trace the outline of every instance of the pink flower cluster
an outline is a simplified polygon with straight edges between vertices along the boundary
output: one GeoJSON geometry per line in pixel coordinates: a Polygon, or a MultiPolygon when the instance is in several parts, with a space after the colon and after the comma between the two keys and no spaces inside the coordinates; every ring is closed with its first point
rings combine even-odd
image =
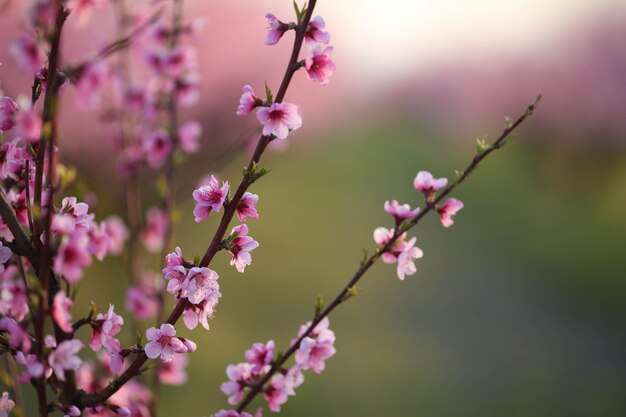
{"type": "MultiPolygon", "coordinates": [[[[262,132],[264,136],[286,139],[290,131],[300,128],[302,124],[302,119],[295,104],[290,103],[272,102],[270,96],[267,101],[259,99],[251,86],[245,84],[236,114],[243,117],[258,107],[257,118],[263,127],[262,132]]],[[[333,49],[330,45],[322,50],[321,44],[329,44],[330,36],[325,30],[325,21],[319,16],[315,16],[309,23],[305,31],[305,58],[301,65],[305,68],[308,79],[326,85],[330,82],[330,78],[335,71],[335,64],[330,57],[333,49]]],[[[266,13],[269,28],[266,38],[266,44],[273,45],[279,42],[285,32],[292,29],[301,30],[296,23],[285,23],[276,18],[272,13],[266,13]]]]}
{"type": "Polygon", "coordinates": [[[219,291],[218,274],[214,271],[205,267],[197,267],[184,259],[180,248],[176,248],[175,252],[171,253],[166,256],[166,267],[162,270],[164,278],[168,281],[167,287],[167,291],[178,299],[186,298],[189,302],[186,305],[183,315],[183,320],[185,324],[189,329],[193,329],[200,323],[205,329],[209,329],[208,319],[212,316],[221,296],[219,291]]]}
{"type": "MultiPolygon", "coordinates": [[[[310,369],[317,374],[321,373],[325,367],[325,361],[335,354],[335,333],[329,329],[329,321],[327,317],[317,324],[307,336],[302,338],[295,355],[295,362],[289,369],[281,369],[274,375],[263,389],[263,395],[268,404],[268,408],[273,412],[279,412],[283,404],[287,402],[288,398],[295,395],[295,389],[305,381],[303,371],[310,369]]],[[[269,372],[272,367],[275,355],[275,342],[271,340],[265,344],[255,342],[250,349],[244,353],[245,362],[228,366],[226,371],[229,381],[221,385],[222,392],[227,395],[229,404],[234,405],[240,402],[244,397],[249,388],[256,384],[269,372]]],[[[292,344],[297,342],[301,337],[305,335],[312,323],[308,322],[300,327],[298,334],[298,338],[293,340],[292,344]]],[[[230,416],[230,411],[222,410],[213,417],[224,416],[230,416]]]]}
{"type": "MultiPolygon", "coordinates": [[[[416,237],[406,240],[407,234],[401,231],[403,223],[418,216],[420,212],[420,208],[411,209],[409,204],[400,204],[397,200],[385,201],[384,207],[385,211],[394,218],[395,228],[390,230],[381,226],[374,230],[374,239],[378,246],[379,250],[382,250],[381,257],[384,262],[390,264],[397,263],[397,275],[402,281],[407,276],[413,275],[416,271],[415,260],[422,258],[423,254],[422,250],[415,246],[416,237]],[[387,247],[392,240],[393,244],[387,247]]],[[[419,171],[414,180],[414,188],[424,194],[427,204],[434,204],[437,192],[446,186],[449,181],[445,178],[435,179],[429,171],[419,171]]],[[[453,224],[453,216],[463,208],[463,202],[450,197],[443,205],[434,207],[439,212],[442,225],[447,228],[453,224]]]]}

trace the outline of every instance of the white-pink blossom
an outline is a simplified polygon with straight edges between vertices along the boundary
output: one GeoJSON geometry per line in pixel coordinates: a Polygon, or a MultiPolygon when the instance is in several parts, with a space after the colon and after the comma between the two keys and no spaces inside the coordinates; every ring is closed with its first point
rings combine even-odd
{"type": "Polygon", "coordinates": [[[185,122],[181,125],[178,131],[178,138],[180,145],[181,149],[185,152],[189,154],[197,152],[199,148],[199,140],[202,134],[202,125],[198,122],[194,120],[185,122]]]}
{"type": "Polygon", "coordinates": [[[198,304],[210,295],[209,294],[216,291],[219,292],[218,275],[215,271],[205,267],[192,267],[188,272],[185,280],[183,284],[183,292],[187,297],[190,303],[194,304],[198,304]]]}
{"type": "Polygon", "coordinates": [[[229,238],[231,242],[229,249],[228,249],[232,256],[230,264],[235,266],[238,272],[243,273],[246,266],[250,265],[252,261],[250,252],[260,246],[259,243],[250,236],[248,236],[248,228],[246,224],[242,224],[233,228],[229,238]],[[235,235],[236,233],[236,237],[230,238],[235,235]]]}
{"type": "Polygon", "coordinates": [[[124,322],[122,317],[114,312],[114,305],[111,304],[106,314],[98,314],[92,324],[92,334],[88,345],[95,351],[100,350],[107,341],[114,338],[119,333],[124,322]]]}
{"type": "Polygon", "coordinates": [[[308,29],[305,34],[305,43],[310,46],[317,44],[328,44],[330,40],[330,36],[328,32],[324,30],[326,26],[324,19],[320,16],[316,16],[310,20],[308,29]]]}
{"type": "Polygon", "coordinates": [[[244,363],[232,364],[227,367],[226,372],[229,381],[221,384],[220,388],[223,393],[228,396],[228,403],[234,405],[241,401],[244,394],[244,390],[252,380],[252,365],[245,362],[244,363]]]}
{"type": "Polygon", "coordinates": [[[243,223],[248,217],[254,219],[258,219],[258,213],[256,207],[259,198],[258,195],[249,192],[245,192],[238,204],[236,211],[239,221],[243,223]]]}
{"type": "Polygon", "coordinates": [[[258,373],[260,373],[266,365],[271,365],[274,355],[275,348],[275,344],[273,340],[269,340],[266,344],[260,343],[254,343],[250,349],[246,351],[244,356],[246,361],[253,366],[252,371],[258,373]]]}
{"type": "Polygon", "coordinates": [[[171,324],[165,323],[160,326],[160,329],[153,327],[147,330],[146,334],[149,341],[144,347],[145,354],[150,358],[153,359],[160,357],[162,361],[167,362],[171,361],[175,353],[183,353],[187,352],[187,349],[181,340],[176,337],[176,330],[171,324]]]}
{"type": "Polygon", "coordinates": [[[434,193],[447,185],[448,181],[446,178],[435,179],[431,173],[427,171],[419,171],[414,180],[414,187],[421,192],[425,194],[427,198],[430,198],[434,193]]]}
{"type": "Polygon", "coordinates": [[[83,273],[83,269],[91,264],[91,257],[89,251],[89,239],[86,233],[78,230],[62,240],[59,250],[55,258],[53,268],[56,273],[65,277],[68,282],[73,284],[79,281],[82,277],[83,273]]]}
{"type": "Polygon", "coordinates": [[[288,25],[282,22],[276,18],[276,16],[271,13],[267,13],[265,16],[268,20],[268,32],[265,39],[265,43],[268,45],[273,45],[277,43],[281,38],[285,32],[289,29],[288,25]]]}
{"type": "Polygon", "coordinates": [[[334,73],[336,69],[335,62],[329,57],[333,50],[333,47],[329,46],[322,51],[321,47],[316,44],[308,51],[305,61],[305,66],[307,77],[312,81],[318,82],[322,85],[326,85],[330,82],[330,78],[334,73]]]}
{"type": "Polygon", "coordinates": [[[436,208],[440,215],[440,220],[443,226],[447,228],[454,224],[453,216],[464,207],[464,203],[454,198],[449,198],[444,204],[443,206],[436,208]]]}
{"type": "Polygon", "coordinates": [[[250,113],[253,109],[257,107],[259,103],[255,93],[253,89],[250,85],[244,85],[240,99],[239,105],[237,110],[236,115],[240,116],[244,116],[250,113]]]}
{"type": "Polygon", "coordinates": [[[9,397],[9,396],[8,392],[3,392],[2,396],[0,398],[0,417],[7,417],[9,412],[14,408],[15,404],[9,397]]]}
{"type": "Polygon", "coordinates": [[[291,103],[273,103],[268,107],[262,107],[257,110],[257,117],[259,121],[263,126],[262,134],[266,136],[273,135],[279,139],[286,139],[290,130],[295,130],[301,127],[302,123],[302,118],[298,113],[298,109],[296,105],[291,103]]]}
{"type": "Polygon", "coordinates": [[[207,218],[212,211],[219,212],[223,205],[228,194],[229,186],[228,181],[222,183],[221,188],[217,179],[212,174],[208,185],[204,185],[197,189],[193,193],[193,197],[196,203],[193,213],[195,217],[195,221],[199,222],[207,218]]]}
{"type": "Polygon", "coordinates": [[[396,225],[400,225],[403,221],[414,217],[420,212],[420,208],[418,207],[412,210],[408,204],[401,204],[396,200],[392,200],[391,202],[387,201],[385,202],[384,207],[385,211],[389,214],[394,217],[396,225]]]}
{"type": "Polygon", "coordinates": [[[56,375],[61,381],[65,381],[65,370],[78,370],[82,362],[80,358],[76,354],[83,348],[83,343],[79,340],[74,339],[72,340],[66,340],[61,342],[50,354],[48,358],[48,362],[56,375]]]}

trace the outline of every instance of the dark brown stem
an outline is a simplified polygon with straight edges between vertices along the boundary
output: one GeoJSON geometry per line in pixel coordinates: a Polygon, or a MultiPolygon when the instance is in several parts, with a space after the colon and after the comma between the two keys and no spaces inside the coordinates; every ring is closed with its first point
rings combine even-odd
{"type": "Polygon", "coordinates": [[[516,128],[526,120],[533,112],[541,97],[540,95],[534,103],[528,107],[522,116],[504,130],[496,141],[486,149],[476,154],[459,178],[439,193],[435,199],[431,202],[405,226],[394,229],[394,236],[381,248],[377,249],[373,255],[363,262],[349,281],[331,303],[314,317],[308,328],[272,366],[266,375],[255,384],[237,407],[237,411],[241,413],[262,390],[276,372],[280,370],[284,365],[298,349],[302,340],[310,335],[318,324],[341,304],[348,299],[351,292],[364,275],[376,262],[382,254],[392,249],[395,243],[403,233],[416,226],[421,219],[430,212],[448,195],[473,172],[483,159],[496,149],[500,149],[516,128]]]}
{"type": "MultiPolygon", "coordinates": [[[[245,175],[224,213],[210,245],[200,263],[200,267],[208,267],[214,256],[220,249],[221,242],[236,211],[236,207],[251,183],[245,175]]],[[[129,380],[141,373],[141,368],[148,358],[145,353],[139,355],[124,373],[99,392],[86,395],[80,398],[77,405],[82,408],[95,406],[104,402],[129,380]]],[[[298,70],[297,64],[306,31],[317,0],[311,0],[306,13],[300,25],[297,29],[292,53],[275,100],[277,102],[282,102],[294,73],[298,70]]],[[[259,162],[267,146],[271,140],[271,136],[261,136],[254,152],[248,164],[248,172],[259,162]]],[[[187,304],[187,299],[182,299],[177,302],[166,321],[168,323],[174,325],[183,313],[187,304]]]]}

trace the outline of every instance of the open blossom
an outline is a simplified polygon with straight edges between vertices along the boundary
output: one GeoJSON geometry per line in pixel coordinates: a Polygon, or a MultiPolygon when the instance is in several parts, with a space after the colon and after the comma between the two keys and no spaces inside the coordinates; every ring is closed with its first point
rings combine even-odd
{"type": "Polygon", "coordinates": [[[51,312],[52,317],[58,326],[66,333],[73,333],[72,322],[72,317],[70,313],[70,310],[73,304],[71,298],[67,297],[64,291],[59,291],[54,297],[51,312]]]}
{"type": "Polygon", "coordinates": [[[208,318],[212,317],[212,316],[221,296],[220,291],[211,291],[206,298],[197,304],[193,304],[189,303],[185,308],[183,315],[183,321],[186,327],[191,330],[195,329],[199,322],[205,330],[209,330],[208,318]]]}
{"type": "Polygon", "coordinates": [[[188,361],[187,355],[181,354],[175,354],[171,361],[161,364],[157,369],[159,380],[162,384],[173,385],[183,385],[187,380],[187,375],[185,371],[188,361]]]}
{"type": "Polygon", "coordinates": [[[108,249],[111,253],[116,255],[122,252],[124,244],[129,237],[129,231],[122,219],[117,216],[109,216],[103,223],[105,232],[108,237],[109,244],[108,249]]]}
{"type": "Polygon", "coordinates": [[[322,51],[319,45],[315,44],[311,49],[307,55],[305,61],[305,67],[307,76],[309,80],[318,82],[322,85],[326,85],[330,82],[330,78],[334,73],[336,69],[335,64],[330,57],[330,53],[333,51],[333,47],[329,46],[322,51]]]}
{"type": "Polygon", "coordinates": [[[165,323],[161,325],[159,329],[153,327],[147,330],[146,334],[149,341],[150,342],[145,345],[144,350],[147,356],[152,359],[159,357],[165,362],[168,362],[172,360],[175,353],[184,353],[188,350],[180,339],[176,338],[176,329],[170,324],[165,323]]]}
{"type": "Polygon", "coordinates": [[[281,409],[281,405],[287,402],[289,394],[289,386],[285,376],[281,374],[278,374],[273,376],[270,382],[265,389],[263,393],[264,398],[267,400],[269,409],[273,412],[278,413],[281,409]]]}
{"type": "Polygon", "coordinates": [[[326,26],[325,22],[321,16],[316,16],[310,20],[308,29],[305,35],[305,43],[310,46],[318,43],[321,44],[328,44],[330,40],[330,34],[324,30],[326,26]]]}
{"type": "Polygon", "coordinates": [[[217,281],[219,275],[214,271],[205,267],[192,267],[189,271],[183,284],[184,291],[190,303],[197,304],[204,300],[211,292],[219,291],[219,285],[217,281]]]}
{"type": "Polygon", "coordinates": [[[148,164],[151,168],[159,168],[165,159],[172,151],[173,146],[169,135],[166,130],[160,129],[145,136],[143,140],[143,148],[148,164]]]}
{"type": "Polygon", "coordinates": [[[78,370],[81,364],[81,359],[76,354],[83,348],[83,343],[78,340],[74,339],[72,340],[67,340],[60,343],[50,354],[48,360],[49,364],[58,378],[62,381],[65,381],[65,370],[78,370]]]}
{"type": "Polygon", "coordinates": [[[421,249],[414,246],[417,238],[413,237],[403,246],[402,251],[398,256],[397,273],[400,280],[404,280],[405,276],[413,275],[416,271],[414,260],[419,259],[423,257],[423,253],[421,249]]]}
{"type": "Polygon", "coordinates": [[[195,217],[195,221],[199,222],[207,218],[211,211],[219,212],[223,205],[228,194],[229,186],[229,182],[223,182],[221,188],[217,179],[212,174],[208,185],[204,185],[197,189],[193,193],[193,197],[196,202],[196,205],[193,211],[195,217]]]}
{"type": "Polygon", "coordinates": [[[391,202],[387,201],[385,202],[384,207],[385,211],[389,214],[394,217],[396,225],[399,225],[405,220],[415,217],[420,211],[419,207],[412,210],[408,204],[399,204],[397,200],[392,200],[391,202]]]}
{"type": "Polygon", "coordinates": [[[240,116],[244,116],[250,113],[257,105],[257,98],[253,89],[250,85],[244,85],[242,91],[242,95],[240,98],[240,103],[237,110],[236,115],[240,116]]]}
{"type": "Polygon", "coordinates": [[[5,266],[4,264],[10,259],[12,255],[12,250],[7,247],[3,246],[1,242],[0,243],[0,273],[5,271],[5,266]]]}
{"type": "Polygon", "coordinates": [[[146,217],[146,226],[141,232],[140,237],[141,241],[148,251],[153,252],[159,252],[162,250],[164,243],[165,235],[169,222],[167,215],[163,210],[152,206],[148,211],[146,217]]]}
{"type": "Polygon", "coordinates": [[[24,72],[34,74],[42,67],[44,53],[42,48],[33,37],[24,34],[19,37],[10,44],[9,49],[19,68],[24,72]]]}
{"type": "Polygon", "coordinates": [[[55,258],[53,268],[56,273],[65,277],[68,282],[73,284],[79,281],[82,277],[83,273],[83,269],[91,264],[91,257],[89,251],[89,239],[87,234],[81,231],[77,231],[69,236],[63,239],[59,248],[59,251],[55,258]]]}
{"type": "Polygon", "coordinates": [[[89,19],[94,9],[99,9],[108,3],[108,0],[68,0],[67,5],[73,15],[75,14],[80,25],[84,25],[89,19]]]}
{"type": "Polygon", "coordinates": [[[89,63],[81,73],[76,88],[76,98],[79,106],[87,108],[93,108],[99,105],[101,97],[101,93],[109,81],[111,74],[110,68],[108,66],[105,61],[98,61],[94,63],[89,63]]]}
{"type": "Polygon", "coordinates": [[[258,213],[256,207],[259,198],[258,195],[249,192],[245,192],[238,204],[236,211],[239,221],[243,223],[248,218],[258,219],[258,213]]]}
{"type": "Polygon", "coordinates": [[[29,143],[39,142],[41,133],[42,121],[40,116],[37,111],[28,106],[23,108],[16,114],[14,131],[15,135],[20,137],[29,143]]]}
{"type": "Polygon", "coordinates": [[[230,236],[232,236],[236,233],[236,237],[232,239],[229,251],[231,253],[232,257],[230,264],[235,266],[238,272],[243,273],[246,266],[250,265],[252,261],[250,252],[258,247],[260,244],[251,237],[247,235],[248,232],[248,228],[246,224],[242,224],[232,229],[230,236]]]}
{"type": "MultiPolygon", "coordinates": [[[[304,370],[311,368],[316,373],[321,373],[325,367],[325,360],[333,356],[336,351],[334,347],[335,335],[333,331],[329,329],[329,322],[328,317],[324,317],[315,327],[308,336],[303,339],[295,355],[296,363],[304,370]]],[[[298,337],[303,336],[312,323],[308,321],[305,325],[301,326],[298,333],[298,337]]]]}
{"type": "Polygon", "coordinates": [[[9,396],[8,392],[3,392],[2,396],[0,398],[0,417],[7,417],[9,412],[14,408],[15,404],[9,397],[9,396]]]}
{"type": "Polygon", "coordinates": [[[279,139],[286,139],[290,130],[294,130],[300,128],[302,124],[302,119],[298,112],[297,105],[290,103],[273,103],[268,107],[260,107],[257,112],[257,117],[259,121],[263,126],[262,134],[266,136],[273,135],[279,139]]]}
{"type": "Polygon", "coordinates": [[[126,309],[131,312],[136,319],[140,321],[148,320],[156,316],[159,304],[154,289],[147,284],[138,284],[140,285],[133,286],[128,289],[125,304],[126,309]]]}
{"type": "Polygon", "coordinates": [[[430,198],[434,193],[447,185],[448,181],[446,178],[435,179],[430,172],[426,171],[420,171],[417,175],[414,180],[414,187],[421,192],[425,194],[427,198],[430,198]]]}
{"type": "Polygon", "coordinates": [[[440,220],[443,226],[447,228],[454,224],[453,216],[465,206],[461,201],[454,198],[449,198],[444,204],[443,206],[436,208],[440,215],[440,220]]]}
{"type": "Polygon", "coordinates": [[[268,12],[265,17],[268,19],[268,32],[266,36],[265,43],[268,45],[272,45],[276,44],[280,40],[283,35],[290,27],[276,18],[276,16],[268,12]]]}
{"type": "Polygon", "coordinates": [[[26,353],[31,350],[30,349],[32,345],[30,338],[28,334],[14,319],[8,317],[0,318],[0,330],[6,332],[9,345],[14,348],[19,349],[26,353]]]}
{"type": "Polygon", "coordinates": [[[107,341],[111,339],[121,331],[121,326],[123,325],[124,321],[122,317],[114,312],[114,305],[110,305],[107,314],[98,314],[95,319],[92,325],[92,335],[88,345],[95,351],[98,351],[107,341]]]}
{"type": "Polygon", "coordinates": [[[9,316],[21,322],[29,311],[28,304],[28,295],[24,284],[22,280],[14,280],[13,278],[16,274],[17,268],[14,266],[9,266],[4,272],[0,273],[0,315],[9,316]]]}
{"type": "Polygon", "coordinates": [[[7,131],[12,129],[15,125],[15,115],[18,111],[18,106],[15,101],[8,97],[2,97],[0,100],[0,131],[7,131]]]}
{"type": "Polygon", "coordinates": [[[258,373],[260,373],[266,365],[270,365],[274,357],[275,345],[274,341],[271,340],[266,343],[268,344],[258,343],[254,343],[250,349],[245,352],[245,361],[253,366],[252,371],[258,373]]]}
{"type": "Polygon", "coordinates": [[[118,339],[111,338],[104,342],[104,346],[109,356],[109,365],[110,369],[113,373],[117,374],[121,373],[124,366],[124,357],[121,351],[122,351],[121,344],[118,339]]]}
{"type": "MultiPolygon", "coordinates": [[[[25,354],[21,351],[18,351],[15,356],[15,360],[17,363],[26,367],[26,369],[24,373],[18,377],[18,382],[25,383],[29,383],[31,378],[37,378],[43,375],[45,368],[43,364],[39,361],[36,355],[32,354],[25,354]]],[[[51,368],[47,368],[47,373],[46,377],[50,376],[52,371],[51,368]]]]}
{"type": "Polygon", "coordinates": [[[227,367],[226,372],[229,381],[221,384],[220,388],[223,393],[228,396],[228,403],[234,405],[243,400],[244,390],[252,380],[252,365],[245,362],[244,363],[232,364],[227,367]]]}
{"type": "Polygon", "coordinates": [[[197,152],[199,148],[199,144],[198,142],[201,136],[202,132],[202,125],[198,122],[193,120],[185,122],[179,129],[178,132],[178,139],[182,150],[187,153],[193,153],[197,152]]]}
{"type": "Polygon", "coordinates": [[[171,253],[166,256],[166,266],[162,271],[164,277],[168,282],[167,291],[175,296],[179,291],[184,289],[183,285],[187,278],[187,271],[184,265],[184,259],[183,259],[181,250],[178,246],[175,252],[171,253]]]}

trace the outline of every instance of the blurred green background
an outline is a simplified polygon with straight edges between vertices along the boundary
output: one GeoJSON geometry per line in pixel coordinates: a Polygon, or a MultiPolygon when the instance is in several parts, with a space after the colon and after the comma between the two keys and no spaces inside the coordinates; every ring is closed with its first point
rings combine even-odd
{"type": "MultiPolygon", "coordinates": [[[[399,282],[393,266],[377,264],[361,283],[362,293],[338,309],[331,319],[331,328],[337,332],[337,352],[322,375],[307,373],[306,382],[282,409],[286,416],[367,416],[408,415],[617,416],[626,414],[626,375],[624,318],[626,297],[623,206],[626,201],[626,155],[556,150],[529,142],[525,128],[512,143],[488,159],[455,195],[466,203],[453,228],[443,229],[435,216],[427,217],[414,232],[425,255],[418,263],[418,274],[399,282]]],[[[249,221],[250,233],[262,244],[253,254],[254,263],[241,275],[228,265],[229,255],[220,253],[212,265],[219,273],[223,296],[209,331],[182,332],[197,342],[200,349],[192,355],[187,386],[162,390],[163,415],[207,415],[227,404],[219,389],[227,363],[238,363],[253,342],[274,339],[284,350],[300,324],[311,318],[317,293],[329,301],[345,284],[358,265],[363,249],[373,250],[372,230],[379,225],[390,226],[382,207],[385,198],[422,205],[421,196],[412,188],[412,179],[420,168],[450,177],[469,162],[475,147],[473,140],[453,141],[437,137],[414,124],[397,122],[342,134],[313,143],[305,134],[295,133],[287,153],[270,153],[263,164],[273,171],[253,187],[260,196],[260,221],[249,221]]],[[[110,272],[110,263],[93,267],[95,275],[84,283],[80,297],[104,305],[112,298],[122,304],[126,277],[110,272]]],[[[197,226],[187,215],[179,226],[176,239],[186,255],[203,253],[217,221],[215,217],[197,226]]],[[[222,179],[237,179],[245,158],[239,157],[220,173],[222,179]]],[[[188,215],[193,207],[187,198],[181,210],[188,215]]]]}

